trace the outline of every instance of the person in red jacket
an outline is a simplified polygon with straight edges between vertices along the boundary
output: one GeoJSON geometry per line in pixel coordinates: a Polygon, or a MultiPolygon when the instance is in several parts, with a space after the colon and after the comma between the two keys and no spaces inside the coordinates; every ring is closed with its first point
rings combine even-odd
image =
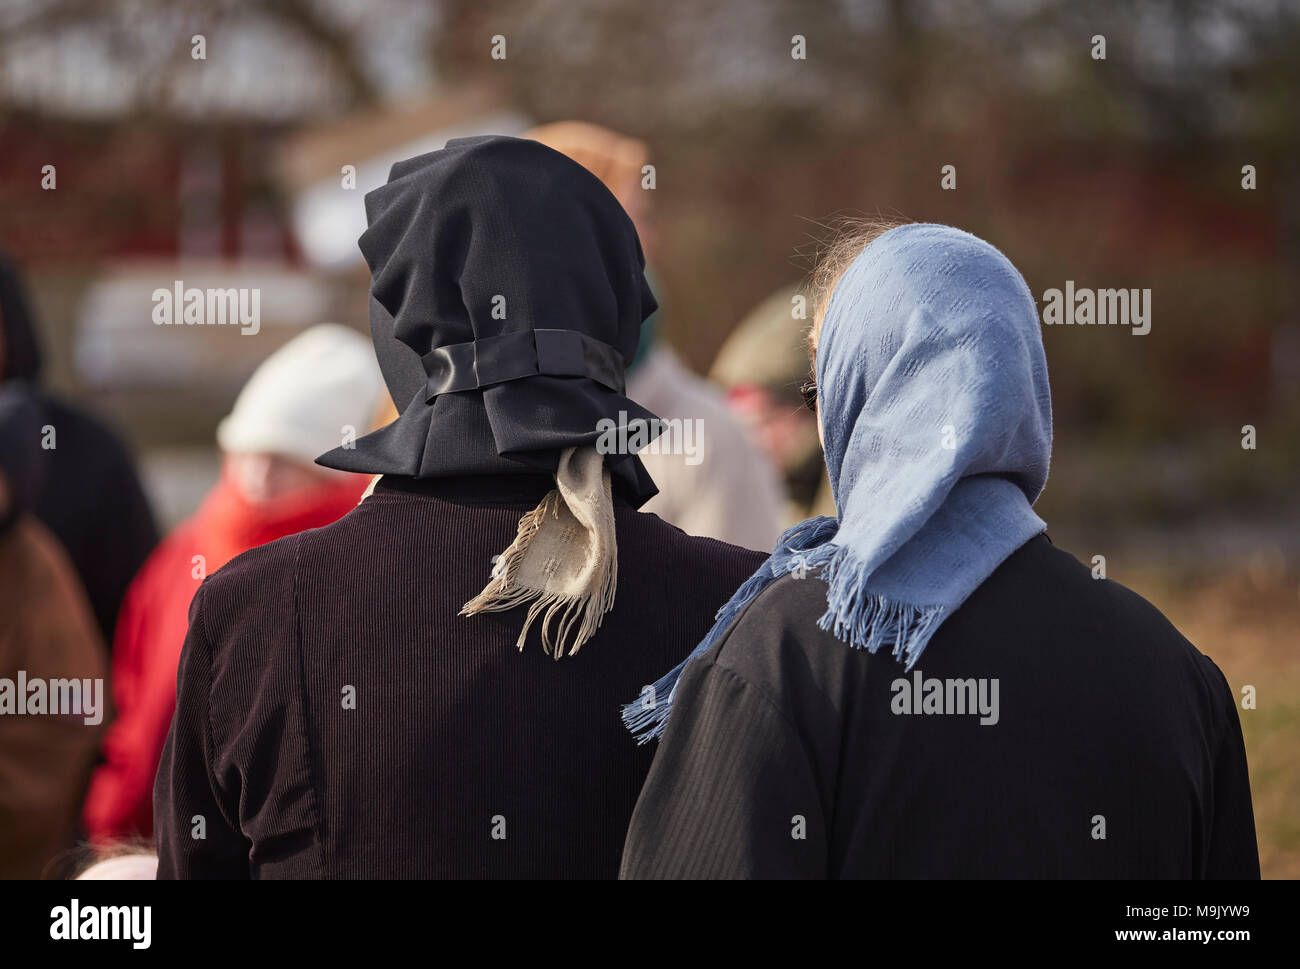
{"type": "Polygon", "coordinates": [[[93,844],[101,847],[124,839],[152,836],[154,779],[174,710],[178,661],[187,630],[190,601],[205,577],[242,552],[284,536],[331,523],[355,507],[370,479],[366,476],[336,471],[311,464],[316,454],[368,429],[386,397],[370,341],[346,327],[327,323],[304,332],[267,359],[244,387],[232,413],[220,426],[217,439],[225,455],[221,477],[193,516],[176,527],[149,557],[127,590],[115,634],[111,688],[118,716],[103,741],[104,762],[94,773],[81,818],[93,844]]]}

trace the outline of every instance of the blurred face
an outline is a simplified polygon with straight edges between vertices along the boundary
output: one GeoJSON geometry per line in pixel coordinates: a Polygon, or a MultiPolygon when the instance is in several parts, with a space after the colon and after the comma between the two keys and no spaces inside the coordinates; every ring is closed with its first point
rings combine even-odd
{"type": "Polygon", "coordinates": [[[813,415],[802,406],[774,396],[763,388],[752,386],[737,386],[728,393],[727,402],[730,409],[746,426],[754,440],[774,464],[783,471],[789,470],[807,454],[806,443],[812,430],[813,415]]]}
{"type": "Polygon", "coordinates": [[[268,453],[230,453],[225,458],[226,473],[244,498],[255,505],[271,502],[286,495],[319,486],[328,480],[328,470],[280,455],[268,453]]]}
{"type": "Polygon", "coordinates": [[[650,192],[641,188],[639,174],[629,174],[620,188],[614,194],[634,224],[645,256],[648,262],[653,262],[657,243],[650,205],[650,192]]]}

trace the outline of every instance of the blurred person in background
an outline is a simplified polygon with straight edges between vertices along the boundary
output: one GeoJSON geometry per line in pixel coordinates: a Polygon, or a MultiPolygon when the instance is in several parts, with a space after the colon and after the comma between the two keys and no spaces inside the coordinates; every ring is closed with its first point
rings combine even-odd
{"type": "Polygon", "coordinates": [[[153,782],[175,706],[177,666],[186,633],[190,603],[203,578],[249,548],[336,520],[355,506],[367,484],[366,477],[317,466],[313,459],[345,438],[370,430],[387,397],[369,340],[339,324],[323,324],[306,330],[268,357],[251,376],[218,429],[217,441],[224,456],[221,477],[194,515],[177,526],[155,550],[129,588],[122,610],[113,657],[112,686],[117,716],[103,743],[104,763],[95,769],[82,820],[95,845],[135,836],[153,836],[153,782]]]}
{"type": "Polygon", "coordinates": [[[104,642],[112,643],[118,612],[128,584],[159,539],[155,523],[128,452],[113,433],[83,410],[40,391],[41,351],[25,288],[15,265],[0,254],[0,382],[23,380],[33,385],[40,410],[38,423],[54,430],[45,458],[44,482],[32,510],[62,544],[79,575],[104,642]]]}
{"type": "Polygon", "coordinates": [[[0,389],[0,679],[0,822],[0,878],[36,878],[53,874],[54,863],[72,847],[77,837],[76,820],[99,739],[108,721],[105,650],[79,578],[58,541],[32,513],[46,470],[43,461],[51,453],[40,448],[42,400],[21,381],[7,381],[0,389]],[[29,709],[30,694],[19,697],[21,672],[28,686],[42,680],[50,692],[52,679],[98,682],[98,706],[93,712],[84,704],[95,703],[95,693],[82,697],[83,715],[53,710],[48,693],[42,713],[29,709]]]}
{"type": "Polygon", "coordinates": [[[830,291],[812,331],[818,413],[838,517],[813,518],[791,529],[761,568],[741,588],[689,660],[655,683],[655,703],[630,702],[626,721],[644,738],[663,737],[630,826],[621,874],[628,878],[1259,878],[1248,768],[1234,693],[1215,663],[1196,649],[1147,601],[1053,546],[1032,506],[1047,482],[1052,440],[1051,398],[1037,306],[1022,276],[1002,253],[973,235],[942,225],[871,226],[840,241],[818,272],[830,291]]]}
{"type": "Polygon", "coordinates": [[[656,491],[634,450],[600,449],[602,422],[654,427],[655,416],[626,395],[624,371],[635,354],[642,322],[655,308],[635,227],[611,193],[585,168],[534,140],[478,136],[393,165],[388,182],[365,197],[369,225],[358,242],[372,273],[371,330],[380,365],[400,415],[395,422],[318,460],[326,466],[381,476],[371,496],[338,522],[250,550],[204,581],[196,595],[180,665],[178,702],[154,792],[160,878],[612,878],[651,752],[630,743],[616,712],[623,691],[636,692],[663,660],[683,658],[761,554],[684,532],[638,510],[656,491]],[[194,816],[206,818],[205,839],[191,837],[194,816]]]}
{"type": "Polygon", "coordinates": [[[805,313],[795,314],[798,304],[806,307],[807,295],[792,285],[775,292],[752,310],[738,325],[722,345],[708,377],[726,390],[728,405],[783,476],[787,498],[786,526],[811,516],[835,514],[826,473],[815,416],[805,405],[799,388],[811,377],[807,351],[808,321],[805,313]]]}
{"type": "MultiPolygon", "coordinates": [[[[709,383],[686,368],[668,344],[659,339],[665,311],[662,305],[644,324],[637,353],[628,372],[628,392],[633,399],[665,420],[698,420],[700,453],[689,461],[682,454],[645,452],[640,456],[660,492],[643,508],[693,535],[707,536],[752,549],[769,550],[784,526],[780,482],[774,470],[729,411],[723,396],[709,383]]],[[[656,242],[648,191],[642,189],[643,167],[650,159],[645,143],[589,123],[570,121],[542,125],[521,135],[568,155],[602,180],[634,222],[650,265],[646,275],[659,297],[652,272],[656,242]]]]}
{"type": "Polygon", "coordinates": [[[80,881],[108,880],[115,881],[155,880],[157,871],[157,858],[151,849],[145,850],[132,848],[92,860],[75,878],[80,881]]]}

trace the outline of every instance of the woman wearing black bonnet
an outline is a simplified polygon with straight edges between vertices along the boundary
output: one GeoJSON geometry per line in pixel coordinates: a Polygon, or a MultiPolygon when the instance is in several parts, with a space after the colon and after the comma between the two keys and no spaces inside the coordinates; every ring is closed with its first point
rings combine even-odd
{"type": "Polygon", "coordinates": [[[638,457],[602,446],[602,429],[654,418],[624,395],[623,371],[636,350],[641,323],[654,309],[633,224],[598,179],[564,156],[530,140],[489,137],[453,140],[445,148],[395,165],[386,185],[365,197],[369,225],[359,244],[372,272],[371,327],[378,357],[400,417],[390,425],[318,459],[331,468],[382,475],[371,495],[341,521],[249,550],[207,579],[195,597],[180,665],[177,709],[154,790],[160,878],[427,877],[460,878],[613,878],[617,873],[624,834],[654,751],[636,746],[621,725],[620,704],[686,656],[708,630],[715,612],[763,559],[760,554],[683,533],[637,508],[656,492],[638,457]]]}

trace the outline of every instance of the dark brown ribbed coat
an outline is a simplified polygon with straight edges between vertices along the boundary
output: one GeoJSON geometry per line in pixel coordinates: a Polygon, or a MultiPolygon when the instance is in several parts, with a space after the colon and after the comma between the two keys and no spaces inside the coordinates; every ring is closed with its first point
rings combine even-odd
{"type": "Polygon", "coordinates": [[[617,601],[596,636],[575,656],[555,661],[542,653],[536,628],[522,653],[515,648],[523,611],[464,618],[456,613],[488,581],[493,558],[513,540],[519,519],[552,486],[549,477],[521,476],[416,480],[387,477],[356,510],[335,523],[249,551],[209,578],[195,597],[179,671],[177,709],[155,787],[159,878],[424,877],[613,878],[627,825],[654,750],[637,746],[621,725],[618,707],[681,660],[706,633],[716,610],[762,561],[762,554],[691,536],[615,501],[619,567],[617,601]]]}
{"type": "Polygon", "coordinates": [[[28,515],[0,531],[0,674],[15,687],[21,670],[30,683],[41,679],[49,689],[53,680],[100,681],[99,709],[76,715],[31,713],[20,714],[14,709],[0,712],[0,879],[34,879],[57,874],[56,861],[66,858],[73,846],[77,811],[84,796],[97,745],[112,715],[104,682],[107,670],[107,655],[83,588],[64,550],[45,527],[28,515]]]}

